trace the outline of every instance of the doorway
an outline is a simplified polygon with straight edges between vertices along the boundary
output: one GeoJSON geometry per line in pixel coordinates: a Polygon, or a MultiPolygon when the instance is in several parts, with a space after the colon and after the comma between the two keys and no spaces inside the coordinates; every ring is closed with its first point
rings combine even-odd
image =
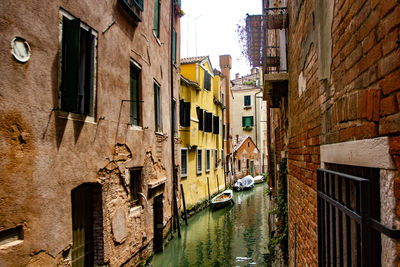
{"type": "Polygon", "coordinates": [[[154,251],[155,253],[164,251],[163,250],[163,194],[160,194],[154,198],[153,210],[154,212],[154,237],[153,242],[154,240],[154,251]]]}
{"type": "Polygon", "coordinates": [[[73,244],[72,249],[72,266],[77,267],[92,266],[98,263],[102,264],[104,261],[104,256],[101,252],[103,249],[103,231],[102,210],[101,189],[101,185],[97,184],[82,184],[71,191],[72,211],[73,244]]]}

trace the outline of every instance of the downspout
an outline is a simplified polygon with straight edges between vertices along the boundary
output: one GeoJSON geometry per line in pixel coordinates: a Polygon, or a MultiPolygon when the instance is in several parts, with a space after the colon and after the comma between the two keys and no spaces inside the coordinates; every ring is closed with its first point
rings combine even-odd
{"type": "MultiPolygon", "coordinates": [[[[170,41],[170,67],[171,71],[170,75],[171,83],[171,115],[171,135],[170,133],[171,139],[171,150],[172,158],[171,156],[172,172],[172,179],[173,195],[172,193],[173,203],[174,203],[171,208],[172,210],[172,223],[171,227],[173,227],[174,218],[177,218],[179,215],[175,213],[174,205],[178,206],[176,202],[177,200],[176,194],[177,184],[177,174],[175,164],[175,152],[174,135],[175,131],[174,108],[174,77],[173,73],[174,71],[173,52],[174,24],[174,1],[176,0],[171,0],[171,18],[170,41]]],[[[176,104],[175,107],[176,110],[176,104]]]]}

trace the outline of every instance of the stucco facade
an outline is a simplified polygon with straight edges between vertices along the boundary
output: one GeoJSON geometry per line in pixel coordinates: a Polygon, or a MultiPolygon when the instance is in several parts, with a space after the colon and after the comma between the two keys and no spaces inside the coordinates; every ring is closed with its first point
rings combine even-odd
{"type": "Polygon", "coordinates": [[[220,72],[213,70],[208,57],[199,57],[195,58],[182,58],[181,72],[180,103],[187,108],[181,108],[180,126],[181,148],[181,182],[184,188],[186,204],[189,209],[196,205],[201,203],[208,199],[217,192],[225,188],[224,173],[224,166],[222,161],[223,149],[223,105],[221,101],[221,82],[224,78],[220,72]]]}
{"type": "Polygon", "coordinates": [[[243,138],[247,136],[251,137],[257,147],[260,151],[260,164],[257,171],[259,173],[267,171],[267,161],[268,163],[267,154],[268,156],[267,147],[267,126],[266,103],[263,99],[262,92],[263,84],[262,73],[261,69],[253,68],[251,74],[240,77],[238,73],[233,81],[232,79],[233,108],[232,111],[235,119],[232,124],[232,133],[234,139],[243,138]]]}
{"type": "Polygon", "coordinates": [[[82,255],[76,245],[81,237],[90,244],[90,251],[84,251],[89,264],[119,266],[123,264],[136,265],[153,251],[153,246],[162,247],[162,238],[171,226],[173,196],[173,149],[179,153],[179,144],[172,139],[179,138],[179,132],[173,132],[172,124],[173,97],[177,102],[179,81],[178,73],[179,61],[172,65],[172,22],[179,41],[179,12],[172,14],[180,7],[173,7],[171,1],[162,1],[159,7],[158,38],[154,32],[155,1],[145,1],[143,7],[133,6],[127,9],[126,1],[39,1],[23,2],[5,0],[0,3],[0,54],[2,78],[0,82],[0,132],[1,163],[0,180],[0,266],[68,266],[82,255]],[[20,46],[25,41],[30,45],[30,58],[24,63],[16,58],[11,53],[10,44],[16,36],[20,46]],[[80,57],[76,58],[85,68],[71,74],[68,68],[73,60],[69,52],[77,47],[67,42],[70,38],[78,42],[80,57]],[[79,87],[82,80],[81,73],[88,73],[90,68],[91,75],[86,76],[84,91],[77,90],[66,77],[70,75],[78,75],[79,87]],[[138,99],[132,99],[132,70],[140,76],[135,80],[139,85],[138,99]],[[69,105],[67,94],[78,93],[78,109],[69,105]],[[157,104],[154,95],[156,86],[161,90],[157,104]],[[132,113],[132,103],[137,103],[137,113],[132,113]],[[155,117],[156,104],[160,109],[159,118],[155,117]],[[90,236],[80,234],[81,226],[90,236]],[[72,38],[78,32],[79,39],[72,38]],[[132,116],[137,120],[132,124],[132,116]],[[84,49],[91,49],[91,54],[84,49]],[[131,176],[139,177],[136,181],[131,176]]]}

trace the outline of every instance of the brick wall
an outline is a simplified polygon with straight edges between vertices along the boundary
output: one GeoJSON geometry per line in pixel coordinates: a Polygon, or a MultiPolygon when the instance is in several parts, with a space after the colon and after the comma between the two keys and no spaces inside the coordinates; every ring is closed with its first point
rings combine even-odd
{"type": "MultiPolygon", "coordinates": [[[[320,165],[320,145],[372,138],[380,136],[389,136],[390,144],[389,152],[400,170],[400,50],[398,41],[400,37],[400,3],[396,0],[336,0],[333,5],[333,16],[330,34],[332,47],[330,59],[331,63],[330,74],[327,79],[320,79],[318,68],[320,60],[325,60],[327,46],[319,47],[321,43],[318,21],[316,15],[318,11],[314,0],[305,0],[296,5],[289,1],[288,8],[290,17],[289,36],[289,67],[290,71],[289,90],[289,127],[285,129],[288,133],[289,201],[290,261],[293,262],[294,240],[294,227],[297,226],[297,257],[296,261],[298,266],[317,266],[318,260],[316,170],[320,165]],[[298,80],[301,71],[306,81],[306,89],[299,93],[298,80]]],[[[396,199],[400,199],[399,186],[400,177],[398,171],[394,186],[396,199]]],[[[396,215],[400,217],[400,206],[398,206],[396,215]]],[[[286,118],[281,116],[281,122],[286,118]]]]}

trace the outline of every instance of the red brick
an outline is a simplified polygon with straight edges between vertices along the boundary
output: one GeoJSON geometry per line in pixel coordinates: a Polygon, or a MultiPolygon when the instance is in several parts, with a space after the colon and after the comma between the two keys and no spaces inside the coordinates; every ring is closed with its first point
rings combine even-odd
{"type": "Polygon", "coordinates": [[[367,109],[367,119],[371,121],[377,121],[379,120],[380,98],[380,91],[375,89],[370,89],[372,90],[368,90],[367,109]]]}
{"type": "Polygon", "coordinates": [[[399,171],[400,169],[400,155],[392,155],[392,157],[396,166],[399,171]]]}
{"type": "Polygon", "coordinates": [[[355,134],[355,127],[350,127],[348,128],[347,128],[340,130],[339,135],[340,142],[351,140],[354,138],[355,134]]]}
{"type": "Polygon", "coordinates": [[[395,113],[397,114],[392,115],[382,118],[379,122],[379,133],[380,135],[384,135],[394,133],[399,133],[400,131],[400,113],[395,113]]]}
{"type": "Polygon", "coordinates": [[[358,62],[360,63],[356,64],[359,66],[360,73],[364,72],[367,69],[374,64],[376,64],[378,60],[382,57],[382,52],[381,45],[379,44],[375,46],[358,62]]]}
{"type": "Polygon", "coordinates": [[[362,47],[363,46],[359,45],[351,52],[349,56],[347,56],[344,62],[345,66],[346,71],[347,70],[351,67],[357,62],[359,61],[362,55],[362,47]]]}
{"type": "Polygon", "coordinates": [[[398,93],[397,96],[397,100],[399,111],[400,109],[400,93],[398,93]]]}
{"type": "Polygon", "coordinates": [[[379,21],[379,16],[378,12],[374,11],[372,11],[369,16],[366,20],[365,23],[363,23],[359,29],[356,34],[357,41],[362,41],[369,33],[372,29],[376,27],[379,21]]]}
{"type": "MultiPolygon", "coordinates": [[[[400,22],[400,5],[397,6],[397,7],[384,18],[381,20],[379,24],[377,34],[378,32],[378,40],[382,39],[384,37],[395,27],[397,27],[400,22]]],[[[384,2],[386,1],[381,1],[384,2]]]]}
{"type": "Polygon", "coordinates": [[[383,0],[385,1],[380,1],[380,5],[378,7],[380,18],[382,18],[392,9],[398,4],[398,0],[383,0]]]}
{"type": "Polygon", "coordinates": [[[380,86],[384,95],[387,95],[395,91],[400,89],[400,69],[396,71],[387,76],[380,81],[380,86]]]}
{"type": "Polygon", "coordinates": [[[371,122],[355,127],[355,139],[359,140],[362,139],[372,138],[377,136],[378,134],[378,128],[375,122],[371,122]]]}
{"type": "Polygon", "coordinates": [[[360,91],[362,92],[358,92],[358,96],[357,111],[357,117],[360,119],[367,119],[368,114],[367,113],[367,109],[368,91],[360,91]]]}
{"type": "Polygon", "coordinates": [[[376,31],[374,30],[372,30],[362,42],[363,53],[366,54],[376,43],[376,31]]]}
{"type": "Polygon", "coordinates": [[[397,112],[398,112],[398,107],[396,97],[393,95],[390,96],[385,98],[384,98],[381,99],[380,114],[382,116],[393,114],[397,112]]]}
{"type": "Polygon", "coordinates": [[[391,136],[389,140],[390,147],[389,149],[389,153],[392,154],[399,154],[400,156],[400,136],[391,136]]]}
{"type": "MultiPolygon", "coordinates": [[[[396,210],[396,214],[399,219],[400,217],[400,202],[398,201],[396,210]]],[[[397,255],[399,255],[400,253],[400,244],[398,244],[397,247],[397,255]]]]}
{"type": "Polygon", "coordinates": [[[398,28],[396,28],[388,34],[386,35],[382,41],[382,50],[383,56],[384,56],[393,51],[393,50],[398,48],[397,40],[400,38],[400,27],[398,28]]]}

